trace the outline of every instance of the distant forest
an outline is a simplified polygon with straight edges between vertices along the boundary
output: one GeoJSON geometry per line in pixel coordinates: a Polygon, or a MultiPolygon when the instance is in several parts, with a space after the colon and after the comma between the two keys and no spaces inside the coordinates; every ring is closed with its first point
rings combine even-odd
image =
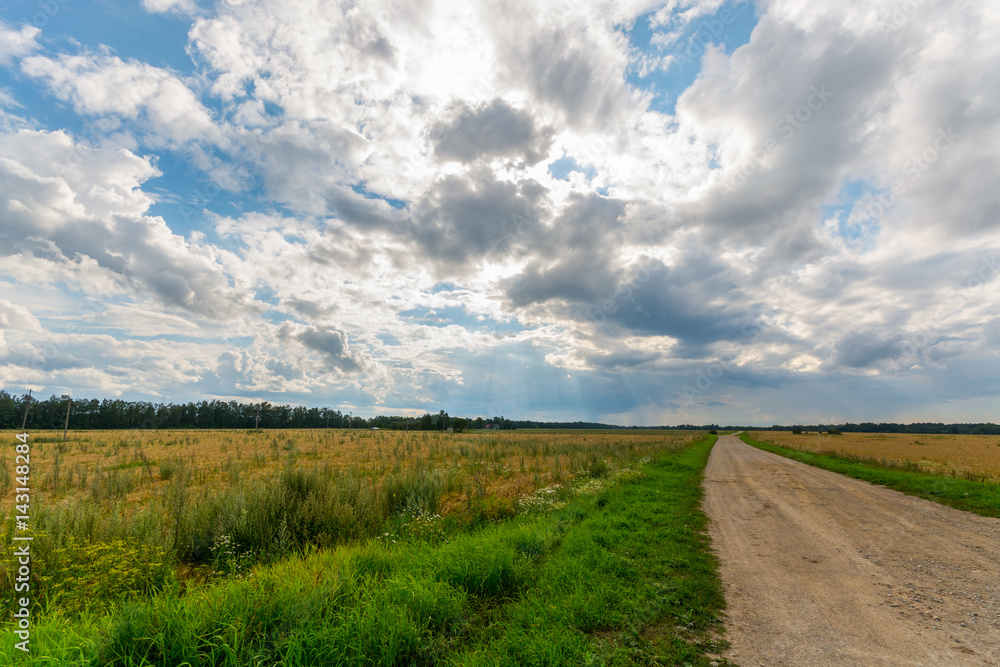
{"type": "Polygon", "coordinates": [[[965,423],[951,424],[926,422],[909,424],[864,422],[857,424],[852,423],[833,425],[772,426],[767,428],[751,427],[752,430],[774,430],[791,431],[800,430],[804,432],[833,430],[834,432],[891,433],[936,434],[975,434],[1000,435],[1000,425],[992,423],[965,423]]]}
{"type": "MultiPolygon", "coordinates": [[[[179,404],[121,400],[74,398],[70,407],[66,399],[54,395],[45,400],[31,399],[27,406],[27,394],[15,397],[5,390],[0,390],[0,428],[7,429],[24,427],[30,430],[62,429],[66,421],[67,407],[69,407],[69,428],[74,429],[122,429],[201,428],[229,429],[246,428],[367,428],[425,430],[445,430],[452,427],[456,419],[444,411],[419,417],[379,416],[367,419],[330,408],[276,405],[267,402],[245,403],[234,401],[204,401],[179,404]],[[27,422],[23,421],[27,407],[27,422]]],[[[514,429],[514,422],[501,416],[487,419],[468,419],[469,428],[514,429]]]]}
{"type": "MultiPolygon", "coordinates": [[[[420,417],[385,415],[367,418],[345,414],[339,409],[277,405],[268,402],[246,403],[235,401],[206,401],[177,404],[113,399],[95,399],[77,398],[72,401],[69,422],[70,429],[241,428],[374,428],[398,430],[446,430],[454,426],[456,419],[443,410],[435,414],[427,413],[420,417]]],[[[740,430],[825,431],[842,432],[945,434],[979,434],[1000,435],[1000,426],[992,423],[962,424],[924,423],[907,424],[866,422],[857,424],[782,426],[758,427],[680,424],[673,426],[624,426],[591,422],[545,422],[526,420],[512,420],[500,416],[489,418],[467,418],[469,429],[589,429],[740,430]]],[[[27,409],[26,429],[39,430],[63,429],[65,423],[68,403],[67,399],[53,395],[43,401],[32,397],[27,409]]],[[[29,395],[16,396],[0,389],[0,429],[21,428],[29,395]]]]}

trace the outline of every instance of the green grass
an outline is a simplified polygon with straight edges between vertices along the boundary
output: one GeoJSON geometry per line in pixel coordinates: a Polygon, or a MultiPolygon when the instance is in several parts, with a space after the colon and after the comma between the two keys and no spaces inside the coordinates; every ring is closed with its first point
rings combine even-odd
{"type": "MultiPolygon", "coordinates": [[[[707,520],[700,510],[702,472],[715,437],[711,436],[658,459],[594,494],[579,493],[554,513],[528,514],[465,532],[455,527],[442,536],[377,540],[296,554],[243,575],[183,591],[171,581],[156,596],[123,601],[101,615],[85,611],[71,618],[57,612],[44,617],[32,628],[32,664],[119,665],[583,665],[708,665],[704,652],[721,648],[719,615],[724,601],[704,532],[707,520]]],[[[9,629],[0,632],[0,664],[25,663],[9,629]]]]}
{"type": "Polygon", "coordinates": [[[545,553],[546,545],[557,544],[539,564],[537,578],[526,593],[505,607],[497,616],[494,627],[480,634],[455,658],[455,665],[660,665],[707,664],[706,650],[720,650],[718,613],[725,604],[705,535],[706,519],[700,510],[702,472],[715,437],[711,436],[680,453],[660,459],[642,470],[646,476],[605,489],[586,503],[575,503],[551,516],[555,521],[521,529],[519,548],[529,553],[545,553]]]}
{"type": "Polygon", "coordinates": [[[797,450],[756,441],[744,433],[741,438],[745,443],[788,458],[915,496],[988,517],[1000,517],[1000,484],[931,474],[910,469],[905,463],[896,464],[829,453],[816,453],[797,450]]]}

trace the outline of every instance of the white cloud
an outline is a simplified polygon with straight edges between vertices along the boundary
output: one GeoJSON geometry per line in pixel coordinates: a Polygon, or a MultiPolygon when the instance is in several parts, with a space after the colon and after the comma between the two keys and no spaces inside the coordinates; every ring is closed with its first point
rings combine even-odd
{"type": "Polygon", "coordinates": [[[194,0],[142,0],[142,4],[145,9],[152,13],[175,13],[185,15],[194,15],[197,11],[197,6],[194,0]]]}
{"type": "Polygon", "coordinates": [[[22,131],[0,137],[0,206],[5,211],[0,227],[5,236],[4,255],[23,251],[69,270],[96,262],[103,271],[130,281],[137,290],[154,294],[166,304],[212,319],[230,318],[247,307],[247,295],[231,288],[218,262],[218,252],[210,246],[193,245],[171,232],[162,219],[144,215],[151,201],[140,189],[142,182],[157,173],[149,161],[126,151],[93,148],[72,140],[63,132],[22,131]]]}
{"type": "Polygon", "coordinates": [[[0,65],[5,65],[20,57],[32,52],[38,48],[36,38],[41,32],[38,27],[25,25],[18,31],[0,19],[0,65]]]}
{"type": "Polygon", "coordinates": [[[41,331],[41,326],[37,319],[33,316],[27,308],[12,303],[5,299],[0,299],[0,327],[4,330],[19,330],[23,332],[36,332],[41,331]]]}
{"type": "Polygon", "coordinates": [[[170,71],[135,61],[126,61],[112,55],[105,54],[63,55],[53,58],[34,56],[24,60],[22,66],[25,73],[34,78],[44,81],[57,97],[72,102],[78,114],[105,115],[135,120],[141,117],[153,130],[152,143],[157,146],[156,136],[177,144],[198,140],[217,142],[222,138],[208,111],[183,81],[170,71]]]}

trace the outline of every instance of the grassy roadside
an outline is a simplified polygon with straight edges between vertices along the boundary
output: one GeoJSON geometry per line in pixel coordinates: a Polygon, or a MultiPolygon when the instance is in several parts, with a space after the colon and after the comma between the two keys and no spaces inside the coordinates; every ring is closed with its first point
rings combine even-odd
{"type": "Polygon", "coordinates": [[[249,577],[229,579],[182,594],[174,588],[149,599],[127,602],[105,616],[46,617],[33,628],[31,663],[14,649],[10,630],[0,632],[0,663],[11,664],[142,665],[360,665],[365,664],[532,665],[591,664],[595,665],[706,664],[705,650],[718,650],[718,613],[725,602],[703,531],[707,520],[700,510],[700,479],[715,437],[710,436],[642,467],[642,472],[608,486],[594,478],[595,493],[581,492],[551,513],[527,514],[471,532],[461,532],[393,543],[385,540],[318,551],[255,569],[249,577]]]}
{"type": "Polygon", "coordinates": [[[703,532],[707,521],[700,509],[702,472],[716,436],[709,436],[681,452],[661,459],[644,468],[645,477],[606,489],[586,504],[568,508],[552,527],[565,532],[560,545],[541,565],[535,585],[501,612],[495,629],[480,634],[453,663],[472,665],[661,665],[707,664],[706,650],[719,651],[718,614],[725,603],[715,571],[716,563],[703,532]]]}
{"type": "Polygon", "coordinates": [[[756,441],[747,434],[741,434],[741,440],[750,445],[798,461],[858,479],[897,490],[901,492],[988,517],[1000,517],[1000,484],[936,475],[889,466],[874,465],[868,458],[863,463],[854,457],[836,454],[808,452],[756,441]]]}

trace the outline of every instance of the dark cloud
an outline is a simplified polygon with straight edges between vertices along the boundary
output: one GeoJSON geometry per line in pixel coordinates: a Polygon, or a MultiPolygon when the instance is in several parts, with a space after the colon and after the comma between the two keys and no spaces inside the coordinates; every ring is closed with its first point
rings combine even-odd
{"type": "Polygon", "coordinates": [[[591,368],[597,368],[603,371],[619,371],[641,367],[647,367],[661,358],[662,354],[656,352],[637,350],[620,350],[611,353],[590,355],[587,360],[588,364],[591,368]]]}
{"type": "Polygon", "coordinates": [[[711,346],[723,342],[752,345],[768,340],[791,341],[788,335],[760,327],[762,304],[753,300],[733,278],[729,268],[710,255],[693,249],[682,255],[669,267],[658,260],[638,261],[623,268],[612,262],[613,254],[599,252],[614,245],[597,236],[589,249],[562,253],[559,260],[544,271],[530,265],[518,276],[508,281],[507,295],[514,305],[523,306],[557,300],[552,306],[553,313],[593,326],[595,344],[608,350],[621,346],[623,337],[634,336],[644,337],[669,336],[679,341],[670,351],[670,358],[701,358],[710,354],[711,346]]]}
{"type": "Polygon", "coordinates": [[[363,370],[368,361],[366,357],[357,350],[349,349],[347,333],[328,326],[309,327],[298,329],[292,325],[284,324],[279,331],[279,340],[296,340],[307,348],[320,354],[328,367],[344,373],[355,373],[363,370]]]}
{"type": "Polygon", "coordinates": [[[882,367],[886,362],[900,360],[907,352],[906,339],[899,333],[885,335],[875,330],[867,330],[849,332],[839,339],[836,344],[831,358],[827,367],[868,368],[882,367]]]}
{"type": "Polygon", "coordinates": [[[305,377],[302,369],[293,363],[276,359],[272,359],[266,363],[266,367],[274,374],[288,380],[297,380],[305,377]]]}
{"type": "Polygon", "coordinates": [[[669,336],[679,340],[679,347],[672,353],[678,356],[698,357],[702,355],[706,346],[722,341],[739,341],[747,337],[747,328],[755,325],[759,318],[759,306],[741,301],[741,291],[724,267],[705,255],[684,258],[672,267],[654,263],[630,276],[610,299],[610,305],[601,303],[605,326],[616,326],[632,334],[669,336]]]}
{"type": "Polygon", "coordinates": [[[424,199],[414,206],[412,228],[408,231],[424,256],[432,260],[445,272],[489,254],[497,255],[513,252],[537,242],[547,190],[531,179],[517,183],[497,179],[494,173],[487,169],[476,169],[468,174],[452,175],[439,179],[424,199]]]}
{"type": "Polygon", "coordinates": [[[26,343],[9,348],[7,354],[0,356],[0,363],[9,367],[23,367],[46,372],[88,368],[93,363],[92,359],[83,360],[66,352],[64,344],[52,342],[47,344],[38,344],[26,343]]]}
{"type": "Polygon", "coordinates": [[[522,159],[529,164],[534,164],[545,158],[552,144],[554,134],[551,128],[537,129],[531,114],[527,111],[515,109],[499,98],[486,105],[475,108],[460,103],[451,110],[450,117],[435,124],[431,129],[430,134],[435,143],[435,156],[447,160],[454,160],[468,163],[480,159],[516,157],[522,159]]]}
{"type": "Polygon", "coordinates": [[[326,194],[326,200],[329,207],[337,218],[354,225],[370,229],[389,229],[398,224],[399,214],[389,203],[382,199],[364,196],[347,187],[337,185],[330,188],[326,194]]]}
{"type": "Polygon", "coordinates": [[[618,221],[624,210],[624,202],[599,196],[573,194],[562,213],[546,231],[542,242],[535,250],[535,257],[520,274],[508,280],[505,287],[507,299],[516,308],[558,299],[566,303],[577,303],[593,301],[608,293],[615,284],[619,269],[613,265],[612,259],[620,243],[620,230],[618,221]]]}
{"type": "Polygon", "coordinates": [[[282,299],[282,305],[286,305],[298,313],[311,319],[315,319],[329,315],[336,311],[336,306],[319,302],[314,300],[299,298],[282,299]]]}
{"type": "Polygon", "coordinates": [[[324,191],[334,183],[348,180],[362,158],[367,143],[358,133],[325,121],[287,122],[287,123],[270,131],[266,141],[262,143],[259,157],[260,177],[266,190],[271,197],[297,211],[326,212],[324,191]]]}

